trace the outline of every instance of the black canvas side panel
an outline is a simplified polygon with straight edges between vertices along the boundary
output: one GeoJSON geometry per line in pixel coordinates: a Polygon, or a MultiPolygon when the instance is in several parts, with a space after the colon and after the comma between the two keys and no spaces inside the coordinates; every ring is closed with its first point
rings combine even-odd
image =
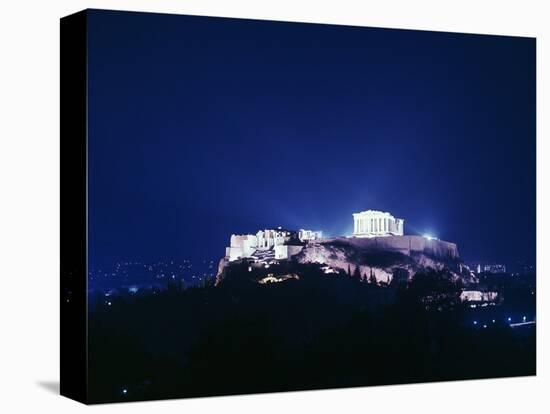
{"type": "Polygon", "coordinates": [[[86,103],[87,95],[87,13],[84,11],[61,19],[60,30],[60,72],[60,91],[61,113],[60,128],[61,152],[60,156],[61,196],[60,204],[61,214],[60,245],[61,263],[61,297],[60,312],[61,316],[60,359],[60,394],[81,402],[87,402],[87,231],[87,107],[86,103]]]}

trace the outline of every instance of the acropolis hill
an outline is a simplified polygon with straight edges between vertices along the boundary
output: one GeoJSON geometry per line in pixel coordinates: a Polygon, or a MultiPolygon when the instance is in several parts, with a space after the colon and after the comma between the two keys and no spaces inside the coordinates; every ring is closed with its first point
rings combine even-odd
{"type": "Polygon", "coordinates": [[[394,218],[390,213],[371,210],[353,214],[354,224],[354,233],[350,236],[323,238],[320,231],[303,230],[293,231],[281,228],[261,230],[254,235],[232,235],[230,245],[226,250],[226,255],[220,262],[218,280],[223,279],[224,269],[234,263],[247,263],[250,272],[254,269],[268,269],[279,263],[286,262],[297,264],[317,264],[321,266],[325,274],[352,273],[363,279],[375,279],[381,283],[389,283],[396,277],[409,279],[418,271],[429,268],[438,270],[447,269],[454,275],[470,282],[474,279],[468,268],[462,264],[456,244],[429,237],[414,235],[404,235],[404,220],[394,218]]]}

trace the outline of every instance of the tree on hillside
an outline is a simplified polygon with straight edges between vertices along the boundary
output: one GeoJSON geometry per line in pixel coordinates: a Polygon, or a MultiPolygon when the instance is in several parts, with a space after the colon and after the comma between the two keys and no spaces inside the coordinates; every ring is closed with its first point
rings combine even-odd
{"type": "Polygon", "coordinates": [[[447,310],[452,308],[460,303],[460,296],[462,288],[460,280],[455,280],[454,276],[447,270],[436,270],[431,269],[415,274],[406,292],[406,298],[410,301],[419,304],[428,310],[447,310]]]}
{"type": "Polygon", "coordinates": [[[371,267],[370,272],[369,283],[373,284],[377,284],[377,280],[373,272],[372,268],[371,267]]]}

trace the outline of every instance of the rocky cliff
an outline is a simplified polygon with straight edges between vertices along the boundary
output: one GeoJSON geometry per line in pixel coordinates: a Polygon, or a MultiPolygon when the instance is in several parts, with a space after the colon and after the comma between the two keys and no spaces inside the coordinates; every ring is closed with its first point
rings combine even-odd
{"type": "Polygon", "coordinates": [[[409,279],[418,271],[428,268],[440,270],[444,268],[450,270],[453,275],[461,278],[468,282],[474,281],[469,269],[461,262],[456,244],[434,239],[429,239],[419,236],[396,236],[392,237],[364,238],[346,238],[342,237],[315,241],[310,243],[297,255],[293,259],[300,263],[317,263],[325,265],[336,271],[350,272],[365,278],[375,277],[378,282],[390,282],[395,275],[409,279]]]}
{"type": "MultiPolygon", "coordinates": [[[[448,269],[454,278],[459,278],[467,284],[475,282],[475,278],[468,268],[461,262],[456,244],[434,239],[429,239],[419,236],[393,236],[391,237],[363,238],[350,238],[342,237],[326,239],[320,239],[307,243],[301,251],[289,260],[280,261],[285,272],[292,271],[299,275],[301,266],[316,264],[320,266],[327,275],[346,274],[370,281],[375,279],[379,283],[389,283],[395,278],[402,280],[408,280],[418,272],[429,268],[439,270],[448,269]]],[[[228,268],[246,265],[250,276],[255,275],[255,279],[276,272],[273,259],[265,260],[251,260],[245,259],[235,262],[227,262],[222,258],[218,271],[218,283],[223,280],[228,268]]]]}

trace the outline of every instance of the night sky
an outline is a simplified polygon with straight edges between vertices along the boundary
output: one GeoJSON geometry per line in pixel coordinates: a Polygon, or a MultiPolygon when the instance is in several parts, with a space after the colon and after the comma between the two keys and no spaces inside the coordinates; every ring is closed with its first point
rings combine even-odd
{"type": "Polygon", "coordinates": [[[383,210],[405,219],[405,234],[429,233],[457,244],[464,260],[488,260],[509,263],[519,260],[533,262],[535,258],[535,39],[474,35],[135,13],[90,11],[89,16],[89,266],[107,265],[119,260],[220,259],[232,233],[247,233],[276,226],[322,230],[328,235],[349,235],[352,231],[352,213],[369,209],[383,210]]]}

